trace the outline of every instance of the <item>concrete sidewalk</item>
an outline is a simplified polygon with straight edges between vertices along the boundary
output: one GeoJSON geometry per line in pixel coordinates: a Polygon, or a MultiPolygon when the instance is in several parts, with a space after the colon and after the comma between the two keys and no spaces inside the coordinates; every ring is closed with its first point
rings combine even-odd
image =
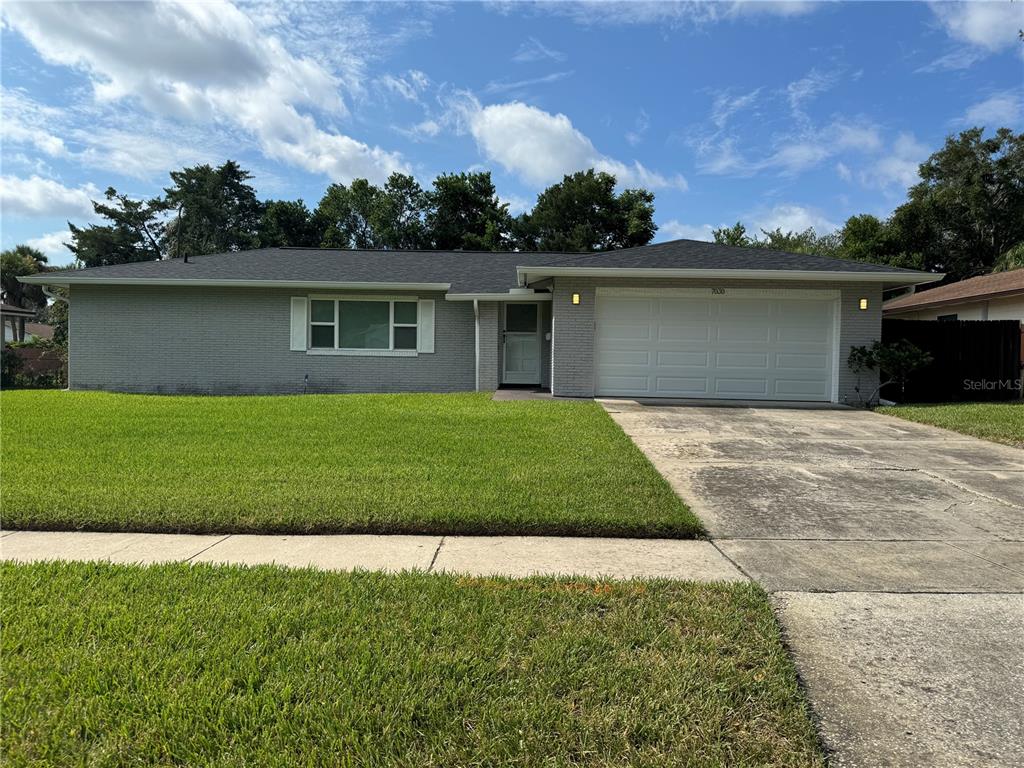
{"type": "Polygon", "coordinates": [[[239,564],[271,564],[339,570],[364,569],[394,571],[414,569],[430,572],[449,572],[483,576],[569,575],[623,579],[638,578],[664,578],[706,581],[746,581],[742,573],[709,542],[656,539],[620,539],[606,538],[334,535],[297,535],[291,536],[5,531],[0,538],[0,559],[23,562],[60,559],[145,564],[172,562],[239,564]]]}

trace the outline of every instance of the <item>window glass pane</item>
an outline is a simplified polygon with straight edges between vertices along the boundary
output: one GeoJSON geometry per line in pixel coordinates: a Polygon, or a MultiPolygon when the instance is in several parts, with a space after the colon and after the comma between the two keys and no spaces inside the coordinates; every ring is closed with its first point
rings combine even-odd
{"type": "Polygon", "coordinates": [[[368,301],[340,301],[339,306],[339,347],[347,349],[388,349],[390,341],[390,308],[388,302],[368,301]]]}
{"type": "Polygon", "coordinates": [[[416,349],[417,343],[417,329],[414,327],[394,327],[394,349],[416,349]]]}
{"type": "Polygon", "coordinates": [[[512,332],[536,332],[537,328],[537,310],[538,308],[536,304],[506,304],[506,325],[505,330],[512,332]]]}
{"type": "Polygon", "coordinates": [[[311,328],[311,346],[314,348],[334,348],[334,325],[313,325],[311,328]]]}
{"type": "Polygon", "coordinates": [[[394,322],[397,324],[416,324],[417,320],[417,306],[415,302],[394,302],[394,322]]]}
{"type": "Polygon", "coordinates": [[[334,301],[311,300],[311,322],[334,322],[334,301]]]}

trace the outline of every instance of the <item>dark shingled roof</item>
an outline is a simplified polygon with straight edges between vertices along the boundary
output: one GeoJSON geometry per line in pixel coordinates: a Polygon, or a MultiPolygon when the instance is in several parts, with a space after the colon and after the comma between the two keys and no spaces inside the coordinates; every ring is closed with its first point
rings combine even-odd
{"type": "MultiPolygon", "coordinates": [[[[517,285],[516,267],[525,254],[511,252],[360,250],[281,247],[190,257],[187,263],[180,259],[131,263],[49,274],[91,279],[220,280],[367,283],[451,283],[451,293],[473,293],[506,292],[517,285]]],[[[561,254],[535,254],[544,259],[561,254]]]]}
{"type": "Polygon", "coordinates": [[[360,250],[279,247],[192,257],[187,263],[180,259],[144,262],[47,273],[46,278],[93,281],[108,279],[157,280],[332,282],[342,283],[451,283],[450,293],[504,293],[517,285],[516,266],[660,269],[812,270],[857,273],[893,273],[922,274],[913,271],[811,255],[794,254],[771,250],[737,247],[690,240],[679,240],[647,246],[590,254],[523,252],[360,250]]]}
{"type": "MultiPolygon", "coordinates": [[[[676,240],[650,245],[601,253],[569,254],[541,263],[546,266],[571,267],[611,267],[615,268],[777,270],[894,273],[921,274],[917,271],[816,255],[800,254],[769,249],[733,246],[695,240],[676,240]]],[[[522,264],[536,265],[528,253],[522,264]]]]}

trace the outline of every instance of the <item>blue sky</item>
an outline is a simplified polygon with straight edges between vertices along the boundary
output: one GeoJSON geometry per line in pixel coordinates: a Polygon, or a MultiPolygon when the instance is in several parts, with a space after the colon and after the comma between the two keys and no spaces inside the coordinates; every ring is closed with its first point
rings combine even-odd
{"type": "Polygon", "coordinates": [[[516,212],[530,205],[540,190],[569,172],[591,166],[613,171],[623,186],[642,185],[656,192],[658,238],[708,237],[711,228],[741,219],[753,227],[830,230],[856,212],[886,215],[902,200],[919,162],[940,146],[946,135],[972,125],[1021,129],[1024,117],[1024,46],[1016,37],[1024,22],[1024,3],[667,3],[239,4],[201,3],[4,4],[2,33],[2,246],[28,242],[44,250],[54,263],[68,263],[66,222],[91,222],[90,204],[108,185],[135,196],[155,195],[167,181],[167,171],[188,164],[236,159],[253,172],[261,198],[302,198],[313,208],[329,182],[365,177],[380,183],[394,169],[413,173],[426,186],[438,172],[490,168],[501,195],[516,212]]]}

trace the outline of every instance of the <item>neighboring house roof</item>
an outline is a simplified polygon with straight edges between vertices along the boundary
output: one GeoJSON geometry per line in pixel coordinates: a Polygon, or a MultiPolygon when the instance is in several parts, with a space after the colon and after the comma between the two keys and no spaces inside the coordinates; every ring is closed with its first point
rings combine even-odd
{"type": "Polygon", "coordinates": [[[884,303],[883,313],[891,313],[979,301],[1024,294],[1024,267],[1015,270],[976,277],[928,290],[899,297],[884,303]]]}
{"type": "Polygon", "coordinates": [[[450,298],[470,298],[498,294],[558,274],[618,274],[627,271],[669,276],[715,275],[748,278],[875,280],[900,285],[934,281],[941,275],[822,257],[683,240],[648,246],[590,254],[519,252],[360,250],[305,248],[271,248],[167,260],[51,272],[21,279],[29,283],[59,285],[120,284],[251,286],[430,290],[447,291],[450,298]]]}
{"type": "Polygon", "coordinates": [[[25,325],[26,333],[37,338],[47,340],[52,339],[54,334],[54,328],[50,325],[42,323],[34,323],[30,322],[25,325]]]}
{"type": "Polygon", "coordinates": [[[34,309],[28,309],[4,303],[0,303],[0,315],[12,317],[27,318],[34,317],[36,313],[34,309]]]}

